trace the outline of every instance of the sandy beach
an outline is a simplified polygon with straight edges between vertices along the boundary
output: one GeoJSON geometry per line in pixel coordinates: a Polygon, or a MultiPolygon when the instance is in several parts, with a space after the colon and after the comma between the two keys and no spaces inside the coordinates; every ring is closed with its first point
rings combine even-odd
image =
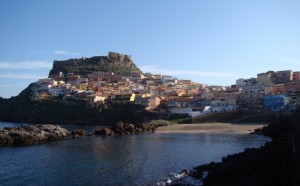
{"type": "Polygon", "coordinates": [[[160,127],[156,130],[156,133],[210,133],[221,133],[226,132],[245,133],[249,133],[254,131],[255,129],[260,128],[267,125],[267,124],[260,123],[262,124],[241,124],[221,123],[203,123],[199,124],[180,124],[168,126],[160,127]]]}

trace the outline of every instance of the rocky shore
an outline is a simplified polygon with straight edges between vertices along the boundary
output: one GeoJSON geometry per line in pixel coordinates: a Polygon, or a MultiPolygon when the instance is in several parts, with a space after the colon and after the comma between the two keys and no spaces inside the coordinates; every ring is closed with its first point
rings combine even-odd
{"type": "Polygon", "coordinates": [[[55,125],[23,125],[25,126],[17,127],[5,127],[1,130],[0,131],[0,146],[14,145],[35,144],[44,141],[62,140],[68,137],[70,133],[65,129],[55,125]]]}
{"type": "Polygon", "coordinates": [[[97,135],[108,136],[127,135],[132,134],[153,133],[157,129],[157,125],[148,123],[136,124],[127,124],[120,122],[115,125],[111,127],[107,127],[102,129],[96,129],[93,134],[87,134],[86,130],[80,129],[76,129],[70,132],[63,128],[56,125],[24,125],[20,127],[5,127],[2,129],[0,129],[0,146],[19,145],[23,145],[36,144],[45,141],[63,140],[69,138],[69,137],[78,138],[85,136],[90,136],[97,135]]]}
{"type": "Polygon", "coordinates": [[[272,141],[268,142],[262,147],[257,149],[255,148],[247,149],[243,152],[228,156],[223,158],[221,163],[212,162],[204,165],[198,166],[190,170],[185,170],[180,173],[182,177],[166,185],[200,185],[198,184],[194,184],[196,180],[204,185],[222,186],[227,185],[233,186],[244,185],[279,185],[300,185],[300,167],[299,145],[300,135],[299,131],[300,127],[300,110],[298,110],[293,117],[285,117],[281,118],[275,123],[261,129],[255,131],[256,134],[262,134],[272,138],[272,141]]]}
{"type": "Polygon", "coordinates": [[[153,133],[157,129],[157,125],[148,123],[136,124],[128,124],[120,122],[114,126],[101,129],[100,130],[96,129],[94,133],[94,135],[112,136],[119,135],[140,134],[143,133],[153,133]]]}

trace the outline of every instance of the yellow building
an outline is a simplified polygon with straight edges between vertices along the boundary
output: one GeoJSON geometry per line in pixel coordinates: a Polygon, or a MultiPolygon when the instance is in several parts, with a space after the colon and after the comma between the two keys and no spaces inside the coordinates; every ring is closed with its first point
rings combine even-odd
{"type": "Polygon", "coordinates": [[[131,92],[130,94],[116,94],[113,96],[112,103],[115,104],[129,104],[132,96],[131,92]]]}
{"type": "Polygon", "coordinates": [[[143,105],[146,109],[150,109],[149,104],[150,106],[150,101],[151,95],[147,93],[145,94],[137,94],[133,93],[130,99],[130,102],[134,104],[141,105],[143,105]]]}

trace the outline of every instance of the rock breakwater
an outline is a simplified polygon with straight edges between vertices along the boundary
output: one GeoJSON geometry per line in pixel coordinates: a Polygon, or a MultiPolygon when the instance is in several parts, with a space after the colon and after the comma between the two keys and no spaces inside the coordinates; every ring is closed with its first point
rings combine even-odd
{"type": "Polygon", "coordinates": [[[157,128],[158,127],[154,124],[147,123],[137,124],[128,124],[120,122],[114,126],[101,129],[100,130],[98,129],[95,130],[94,135],[112,136],[119,135],[140,134],[143,133],[154,133],[157,128]]]}

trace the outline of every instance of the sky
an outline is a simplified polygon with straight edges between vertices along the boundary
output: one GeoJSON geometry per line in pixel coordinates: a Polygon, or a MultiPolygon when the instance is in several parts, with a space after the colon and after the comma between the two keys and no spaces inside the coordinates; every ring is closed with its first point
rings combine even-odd
{"type": "Polygon", "coordinates": [[[253,0],[249,1],[243,0],[117,0],[53,0],[49,1],[31,0],[22,1],[14,0],[0,0],[0,97],[8,98],[17,95],[32,82],[42,78],[47,78],[54,60],[63,60],[73,58],[100,56],[106,56],[111,51],[131,55],[136,65],[144,72],[160,73],[174,76],[181,79],[190,79],[196,82],[211,85],[220,85],[229,86],[235,83],[235,79],[255,77],[257,73],[261,73],[270,70],[287,70],[300,71],[300,0],[253,0]]]}

